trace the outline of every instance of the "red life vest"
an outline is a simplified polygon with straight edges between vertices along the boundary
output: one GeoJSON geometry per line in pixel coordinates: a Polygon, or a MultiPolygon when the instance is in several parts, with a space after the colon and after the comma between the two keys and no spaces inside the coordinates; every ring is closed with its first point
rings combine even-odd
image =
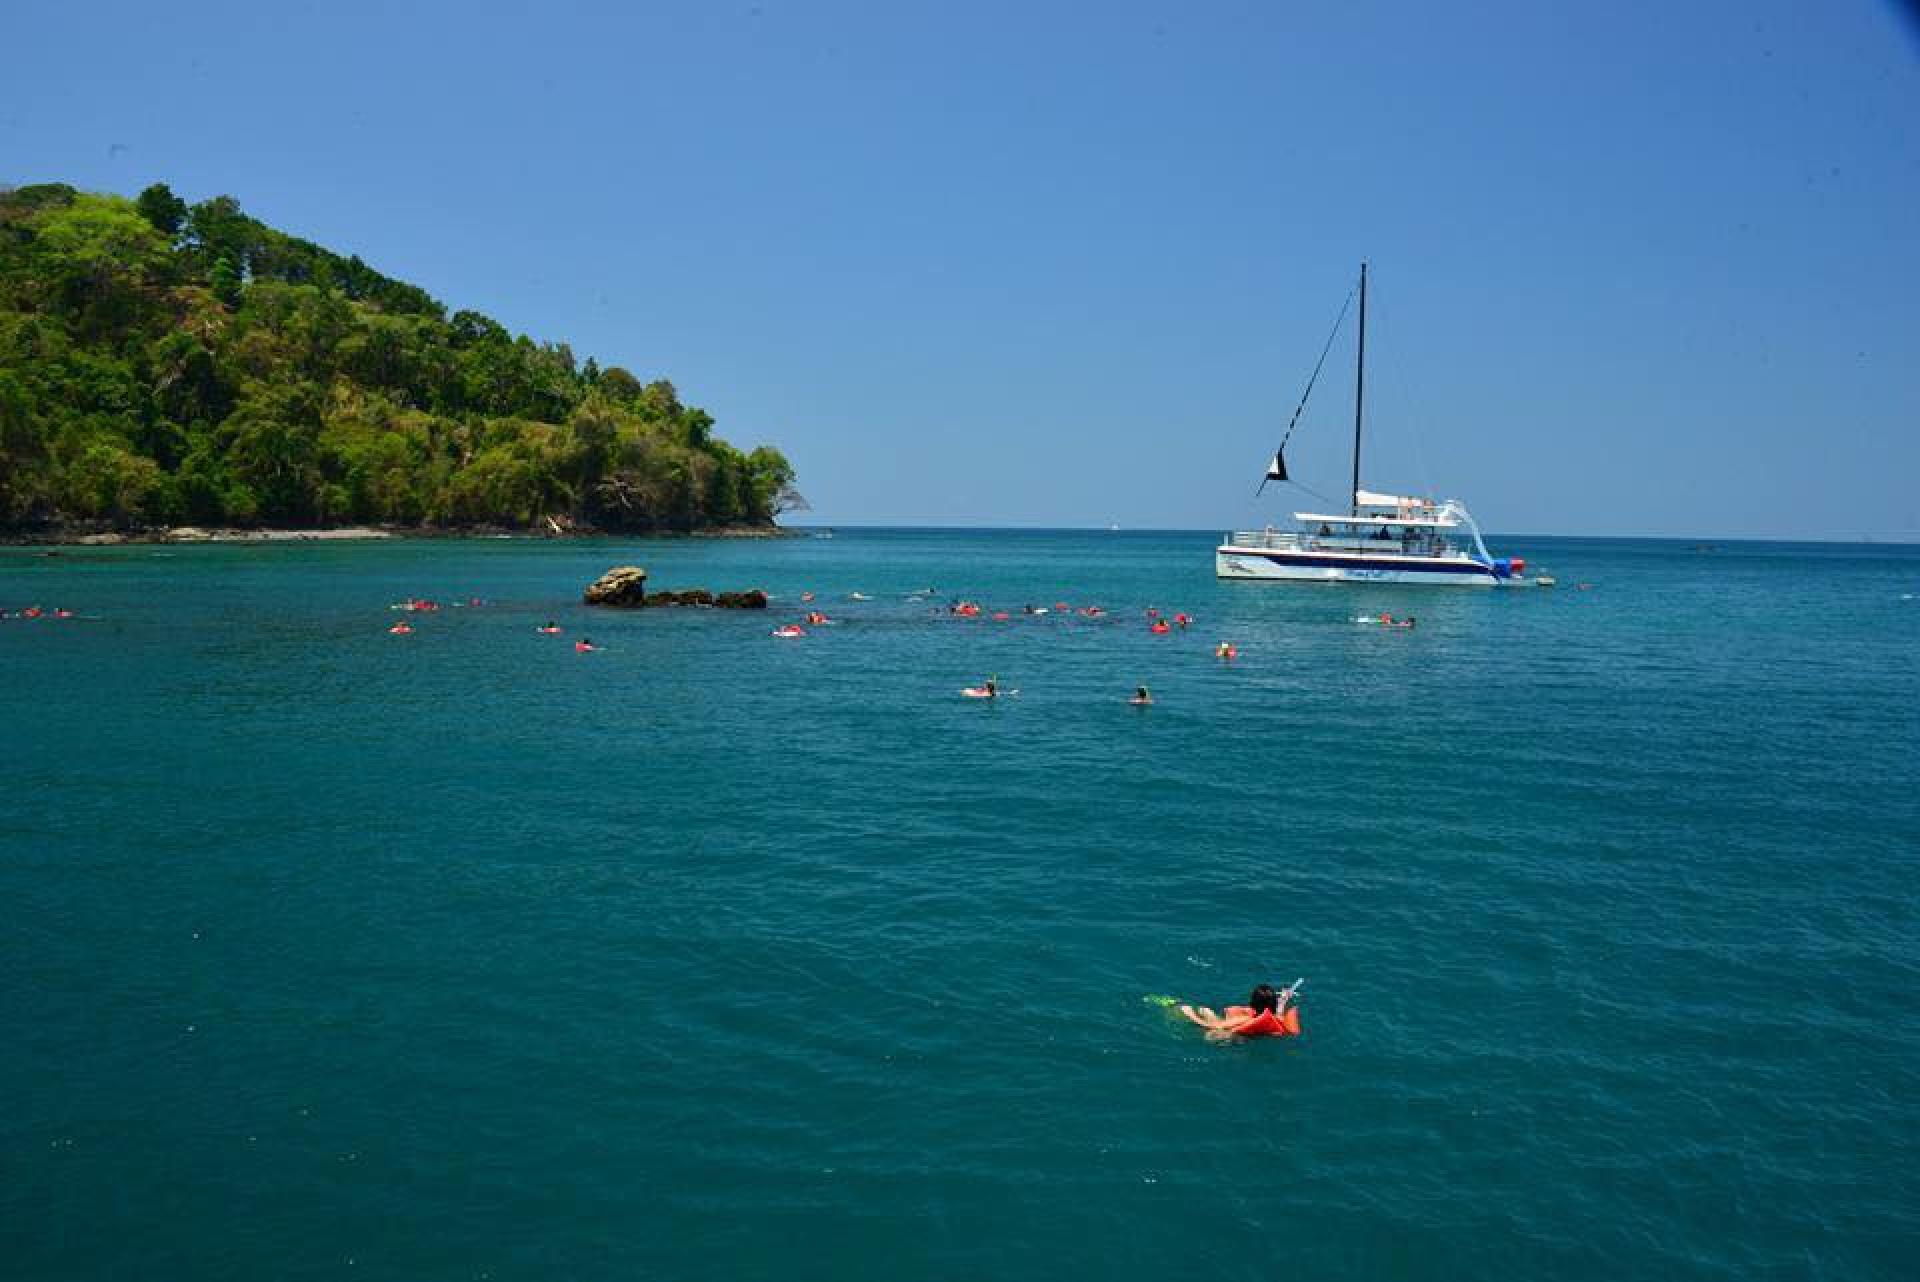
{"type": "Polygon", "coordinates": [[[1299,1035],[1301,1030],[1297,1008],[1289,1008],[1283,1016],[1276,1017],[1272,1011],[1262,1011],[1249,1022],[1233,1029],[1236,1036],[1290,1036],[1299,1035]]]}

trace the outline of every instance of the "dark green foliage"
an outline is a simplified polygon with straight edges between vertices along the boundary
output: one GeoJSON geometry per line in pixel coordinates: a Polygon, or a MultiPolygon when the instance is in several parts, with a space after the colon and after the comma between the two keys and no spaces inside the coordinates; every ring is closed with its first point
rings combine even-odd
{"type": "Polygon", "coordinates": [[[237,307],[240,302],[242,282],[231,255],[223,254],[215,262],[209,277],[209,286],[215,297],[228,307],[237,307]]]}
{"type": "Polygon", "coordinates": [[[179,234],[185,223],[188,211],[188,206],[163,183],[156,183],[142,191],[135,202],[139,212],[159,231],[171,241],[179,234]]]}
{"type": "Polygon", "coordinates": [[[670,381],[643,383],[622,367],[577,362],[567,345],[535,343],[470,310],[448,314],[427,292],[252,219],[228,196],[189,206],[159,183],[133,201],[51,184],[0,192],[0,526],[83,518],[129,525],[176,522],[309,525],[337,522],[534,525],[551,516],[618,530],[684,529],[767,521],[795,504],[790,465],[764,445],[747,455],[712,435],[712,416],[683,404],[670,381]]]}

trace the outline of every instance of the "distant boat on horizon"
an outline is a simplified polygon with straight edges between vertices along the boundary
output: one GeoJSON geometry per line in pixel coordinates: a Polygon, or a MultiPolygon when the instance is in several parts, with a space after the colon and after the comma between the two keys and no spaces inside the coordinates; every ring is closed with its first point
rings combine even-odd
{"type": "MultiPolygon", "coordinates": [[[[1270,524],[1263,530],[1230,532],[1216,549],[1217,578],[1328,583],[1396,583],[1471,586],[1499,586],[1515,582],[1524,570],[1525,560],[1492,557],[1474,520],[1462,502],[1374,492],[1360,486],[1364,390],[1367,286],[1367,266],[1363,261],[1357,288],[1359,308],[1351,504],[1348,514],[1295,512],[1298,530],[1277,532],[1270,524]]],[[[1289,481],[1283,452],[1353,298],[1350,294],[1261,484],[1289,481]]]]}

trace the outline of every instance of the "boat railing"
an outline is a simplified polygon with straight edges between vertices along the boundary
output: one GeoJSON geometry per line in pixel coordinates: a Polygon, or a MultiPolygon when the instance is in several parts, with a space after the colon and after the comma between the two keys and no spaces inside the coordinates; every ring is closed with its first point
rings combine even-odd
{"type": "Polygon", "coordinates": [[[1228,535],[1227,541],[1235,547],[1271,550],[1294,550],[1306,546],[1306,542],[1297,531],[1280,531],[1269,528],[1261,531],[1237,531],[1228,535]]]}
{"type": "Polygon", "coordinates": [[[1398,537],[1383,539],[1371,536],[1312,535],[1294,531],[1267,529],[1236,531],[1226,536],[1227,543],[1234,547],[1251,550],[1298,550],[1358,554],[1379,554],[1439,558],[1451,558],[1460,554],[1452,539],[1444,537],[1398,537]]]}

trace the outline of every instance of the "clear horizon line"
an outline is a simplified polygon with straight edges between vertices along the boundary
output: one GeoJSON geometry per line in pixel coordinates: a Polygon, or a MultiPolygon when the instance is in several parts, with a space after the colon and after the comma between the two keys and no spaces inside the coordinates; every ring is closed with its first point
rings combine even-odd
{"type": "MultiPolygon", "coordinates": [[[[1687,542],[1816,543],[1851,543],[1863,545],[1920,544],[1920,530],[1884,531],[1857,531],[1809,533],[1795,535],[1622,533],[1550,533],[1541,531],[1491,532],[1485,535],[1490,539],[1582,539],[1661,540],[1687,542]]],[[[1056,525],[1025,523],[989,524],[982,523],[956,524],[874,521],[780,523],[780,528],[797,531],[835,530],[839,529],[959,531],[1130,533],[1204,534],[1221,528],[1214,526],[1100,525],[1056,525]]]]}

